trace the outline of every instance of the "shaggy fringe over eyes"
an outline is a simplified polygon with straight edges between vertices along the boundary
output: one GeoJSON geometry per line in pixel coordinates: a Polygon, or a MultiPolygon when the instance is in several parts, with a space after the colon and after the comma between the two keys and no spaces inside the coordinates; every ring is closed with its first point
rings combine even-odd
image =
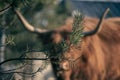
{"type": "Polygon", "coordinates": [[[71,47],[69,46],[74,46],[72,45],[77,46],[77,44],[80,44],[82,40],[83,36],[82,31],[83,33],[83,17],[80,13],[79,11],[74,11],[73,18],[72,31],[68,36],[68,40],[64,40],[64,38],[60,43],[56,44],[51,43],[46,46],[49,46],[45,49],[47,49],[47,52],[48,56],[58,56],[59,54],[60,52],[60,54],[65,52],[66,51],[71,47]],[[48,54],[51,53],[53,54],[48,54]]]}

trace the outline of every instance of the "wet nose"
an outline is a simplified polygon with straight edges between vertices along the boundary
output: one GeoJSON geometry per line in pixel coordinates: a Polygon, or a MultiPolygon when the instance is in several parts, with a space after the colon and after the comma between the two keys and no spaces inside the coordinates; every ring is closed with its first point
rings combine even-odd
{"type": "Polygon", "coordinates": [[[69,62],[68,61],[64,61],[60,63],[60,69],[65,70],[69,70],[70,69],[69,62]]]}

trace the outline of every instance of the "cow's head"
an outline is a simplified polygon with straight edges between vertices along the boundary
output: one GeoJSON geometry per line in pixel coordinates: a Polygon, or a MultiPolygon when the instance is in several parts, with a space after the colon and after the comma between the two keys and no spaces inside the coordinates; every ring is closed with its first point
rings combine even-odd
{"type": "MultiPolygon", "coordinates": [[[[58,75],[60,75],[67,78],[65,79],[68,79],[68,77],[66,77],[71,75],[71,72],[73,72],[72,68],[75,66],[75,68],[74,69],[78,67],[81,68],[79,67],[83,67],[87,66],[84,64],[88,61],[87,60],[88,55],[87,57],[82,50],[82,46],[84,46],[84,44],[82,44],[82,41],[80,45],[75,46],[71,44],[70,43],[69,38],[73,31],[72,22],[71,20],[68,24],[69,20],[66,25],[59,28],[54,29],[52,30],[48,30],[37,28],[36,28],[28,23],[26,20],[21,14],[18,10],[15,10],[15,12],[27,30],[28,30],[35,33],[39,34],[43,43],[43,45],[47,45],[47,46],[45,46],[48,50],[52,56],[61,54],[62,56],[59,60],[59,66],[55,68],[57,69],[55,70],[58,70],[58,75]],[[59,46],[62,45],[65,41],[64,47],[59,46]],[[78,62],[80,63],[82,63],[78,66],[75,65],[78,64],[78,62]],[[66,48],[66,45],[68,45],[70,46],[67,46],[67,50],[66,48]],[[49,44],[49,47],[48,45],[49,44]]],[[[107,13],[108,13],[109,9],[107,9],[104,13],[100,19],[100,20],[94,30],[86,32],[82,31],[81,33],[83,36],[83,38],[89,36],[96,34],[100,29],[100,27],[102,24],[103,20],[107,13]]]]}

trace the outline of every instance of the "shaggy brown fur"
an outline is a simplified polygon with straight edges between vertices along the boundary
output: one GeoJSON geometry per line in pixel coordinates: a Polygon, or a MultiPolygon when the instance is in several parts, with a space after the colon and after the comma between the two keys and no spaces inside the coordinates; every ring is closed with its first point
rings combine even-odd
{"type": "MultiPolygon", "coordinates": [[[[82,42],[81,48],[73,46],[71,46],[69,50],[65,52],[63,56],[68,59],[77,59],[80,55],[81,57],[73,63],[76,66],[68,68],[68,70],[58,71],[60,78],[61,76],[63,80],[120,80],[120,33],[119,35],[120,29],[120,18],[107,18],[109,19],[105,19],[100,31],[96,34],[91,36],[88,36],[83,39],[83,44],[82,42]]],[[[83,30],[88,31],[94,29],[94,28],[97,24],[98,23],[98,19],[94,18],[90,18],[86,17],[85,20],[85,24],[84,22],[85,29],[83,30]]],[[[70,66],[70,65],[69,61],[62,61],[60,65],[60,66],[65,67],[66,67],[65,69],[70,66]]]]}
{"type": "MultiPolygon", "coordinates": [[[[61,55],[64,57],[58,66],[56,64],[52,64],[53,66],[54,71],[57,76],[59,80],[120,80],[120,39],[120,18],[108,18],[103,21],[103,24],[97,33],[93,35],[84,37],[82,41],[83,41],[82,44],[77,45],[79,46],[75,46],[71,45],[67,51],[61,55]],[[59,71],[58,71],[57,67],[60,67],[59,71]]],[[[65,25],[59,28],[52,30],[44,30],[36,28],[28,23],[26,20],[18,10],[15,10],[16,14],[20,20],[24,25],[26,29],[32,32],[38,33],[39,34],[44,45],[47,44],[59,44],[61,40],[65,39],[68,43],[69,41],[68,36],[69,38],[69,33],[72,32],[72,24],[73,20],[71,19],[69,19],[67,20],[65,25]]],[[[98,22],[98,19],[96,18],[92,18],[86,17],[84,21],[85,21],[84,26],[85,26],[84,31],[90,31],[93,29],[94,29],[98,22]]],[[[56,49],[53,45],[46,47],[50,50],[51,54],[55,55],[55,54],[53,54],[56,50],[56,49]]],[[[56,51],[56,54],[57,56],[58,54],[56,51]]]]}

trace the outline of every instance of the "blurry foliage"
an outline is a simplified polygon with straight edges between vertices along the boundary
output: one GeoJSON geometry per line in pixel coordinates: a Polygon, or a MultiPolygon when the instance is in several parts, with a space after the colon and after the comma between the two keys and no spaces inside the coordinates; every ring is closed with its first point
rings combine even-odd
{"type": "Polygon", "coordinates": [[[8,35],[6,39],[6,44],[9,45],[7,44],[14,45],[15,45],[14,41],[14,37],[9,35],[8,35]]]}
{"type": "MultiPolygon", "coordinates": [[[[57,27],[59,27],[64,24],[65,20],[69,15],[70,17],[70,11],[68,11],[65,0],[0,0],[0,10],[6,7],[6,6],[14,1],[15,1],[14,5],[15,7],[20,9],[20,11],[30,24],[31,24],[37,27],[49,29],[57,27]],[[62,1],[64,2],[59,2],[62,1]]],[[[17,57],[22,52],[26,50],[28,45],[30,49],[42,49],[42,46],[40,40],[39,40],[37,35],[29,32],[29,31],[26,30],[20,22],[19,20],[11,9],[10,9],[3,14],[0,14],[0,29],[3,28],[7,27],[6,32],[7,36],[8,35],[14,36],[10,38],[11,37],[7,38],[14,42],[10,42],[11,45],[6,46],[5,54],[5,58],[7,59],[13,57],[17,57]],[[3,26],[1,22],[3,21],[3,15],[5,18],[4,20],[6,24],[3,26]],[[16,45],[13,45],[14,44],[16,45]]]]}
{"type": "Polygon", "coordinates": [[[70,36],[70,44],[72,45],[76,45],[82,41],[83,36],[82,32],[83,34],[83,28],[84,28],[82,24],[83,24],[83,15],[77,10],[75,11],[73,11],[74,21],[73,19],[73,23],[72,27],[73,25],[73,30],[71,35],[70,36]]]}

